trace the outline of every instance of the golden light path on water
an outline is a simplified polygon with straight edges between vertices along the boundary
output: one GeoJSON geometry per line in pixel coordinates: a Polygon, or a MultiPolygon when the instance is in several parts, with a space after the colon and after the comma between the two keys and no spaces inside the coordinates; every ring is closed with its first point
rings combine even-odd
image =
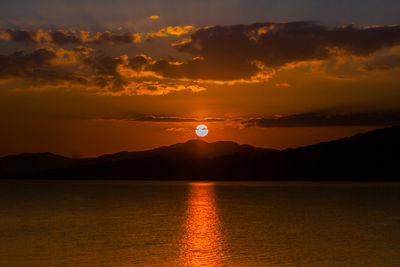
{"type": "Polygon", "coordinates": [[[223,265],[224,252],[223,249],[223,239],[221,231],[221,223],[219,219],[215,203],[214,184],[212,183],[191,183],[189,190],[188,208],[187,209],[185,225],[185,233],[182,242],[180,254],[179,265],[195,267],[200,266],[219,266],[223,265]]]}

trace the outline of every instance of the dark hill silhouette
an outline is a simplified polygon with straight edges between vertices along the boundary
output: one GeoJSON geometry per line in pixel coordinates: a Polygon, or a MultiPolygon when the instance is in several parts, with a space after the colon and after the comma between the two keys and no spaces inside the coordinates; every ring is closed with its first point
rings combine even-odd
{"type": "Polygon", "coordinates": [[[152,150],[133,152],[128,152],[124,151],[113,154],[109,154],[94,158],[87,158],[79,159],[69,158],[49,153],[26,153],[8,156],[0,158],[0,177],[9,176],[21,176],[21,174],[35,173],[42,171],[56,169],[62,169],[86,165],[91,165],[127,160],[132,160],[144,158],[150,158],[155,157],[173,159],[187,159],[214,158],[229,155],[260,155],[278,151],[274,149],[258,148],[248,145],[240,145],[234,142],[225,141],[221,141],[213,143],[209,143],[199,140],[190,140],[184,143],[179,143],[169,146],[163,146],[152,150]]]}
{"type": "Polygon", "coordinates": [[[163,146],[152,150],[135,152],[121,152],[114,154],[101,156],[95,159],[96,162],[102,161],[106,162],[120,160],[135,159],[145,157],[150,157],[181,158],[214,158],[229,155],[259,155],[277,151],[276,149],[258,148],[248,145],[241,145],[234,142],[226,141],[221,141],[210,143],[200,140],[190,140],[184,143],[179,143],[169,146],[163,146]]]}
{"type": "Polygon", "coordinates": [[[29,173],[41,171],[51,169],[63,168],[73,166],[75,166],[79,160],[69,158],[57,155],[50,153],[21,153],[23,154],[11,155],[0,158],[0,176],[5,176],[14,174],[19,173],[29,173]]]}
{"type": "MultiPolygon", "coordinates": [[[[262,149],[230,142],[207,143],[199,140],[192,140],[188,142],[141,152],[123,152],[92,159],[66,159],[61,167],[53,165],[50,169],[33,170],[29,173],[6,173],[5,177],[40,179],[129,179],[152,180],[317,180],[321,181],[334,180],[365,181],[400,181],[399,169],[400,163],[400,127],[395,126],[389,128],[377,130],[334,141],[324,142],[309,146],[279,151],[268,149],[262,149]]],[[[22,164],[18,170],[26,169],[22,164]]]]}
{"type": "Polygon", "coordinates": [[[288,149],[275,154],[272,158],[267,156],[259,158],[259,162],[263,162],[265,167],[273,170],[274,177],[279,178],[302,180],[317,180],[321,178],[332,180],[383,180],[400,181],[400,174],[399,170],[400,162],[400,126],[396,126],[388,128],[376,130],[346,138],[328,142],[322,142],[314,145],[292,149],[288,149]]]}

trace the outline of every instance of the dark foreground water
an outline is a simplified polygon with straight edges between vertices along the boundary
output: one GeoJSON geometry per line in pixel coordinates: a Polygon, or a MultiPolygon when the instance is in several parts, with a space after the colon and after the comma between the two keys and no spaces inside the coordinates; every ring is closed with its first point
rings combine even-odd
{"type": "Polygon", "coordinates": [[[345,184],[287,183],[175,183],[116,181],[0,181],[0,266],[400,266],[400,184],[345,184]]]}

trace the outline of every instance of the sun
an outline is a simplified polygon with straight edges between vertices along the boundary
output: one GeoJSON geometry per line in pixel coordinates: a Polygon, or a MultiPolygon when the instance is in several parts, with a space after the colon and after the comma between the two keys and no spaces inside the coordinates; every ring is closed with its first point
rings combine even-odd
{"type": "Polygon", "coordinates": [[[208,133],[208,128],[207,126],[202,124],[203,125],[199,125],[197,126],[195,131],[196,133],[199,137],[203,137],[207,135],[208,133]]]}

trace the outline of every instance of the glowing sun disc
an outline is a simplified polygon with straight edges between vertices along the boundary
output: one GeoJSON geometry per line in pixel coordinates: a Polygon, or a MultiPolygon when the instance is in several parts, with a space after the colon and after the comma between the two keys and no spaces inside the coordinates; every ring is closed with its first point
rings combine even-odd
{"type": "Polygon", "coordinates": [[[208,127],[205,125],[198,125],[196,128],[196,133],[199,137],[203,137],[207,135],[208,133],[208,127]]]}

